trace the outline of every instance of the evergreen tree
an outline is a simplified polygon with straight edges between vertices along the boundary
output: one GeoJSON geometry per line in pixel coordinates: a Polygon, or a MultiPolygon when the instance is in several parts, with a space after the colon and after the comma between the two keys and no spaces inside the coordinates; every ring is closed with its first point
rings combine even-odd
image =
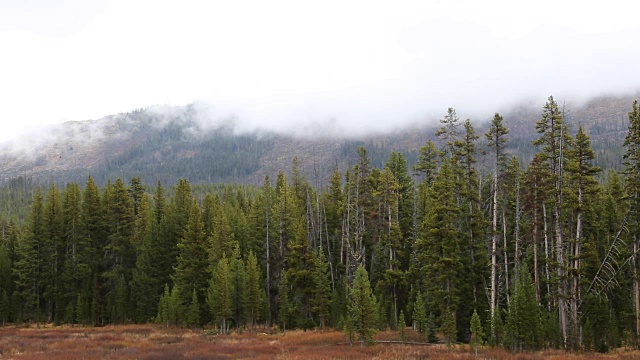
{"type": "Polygon", "coordinates": [[[470,333],[471,331],[471,338],[470,345],[475,349],[476,357],[477,355],[478,345],[483,345],[484,339],[484,333],[480,318],[477,312],[475,309],[471,319],[470,333]]]}
{"type": "MultiPolygon", "coordinates": [[[[116,303],[120,302],[129,303],[129,294],[118,293],[122,291],[128,291],[128,284],[132,276],[132,270],[135,265],[135,252],[132,243],[135,227],[135,221],[132,202],[125,184],[121,179],[117,179],[115,183],[105,191],[105,202],[104,206],[109,233],[105,247],[104,272],[108,308],[118,308],[123,311],[126,310],[116,303]],[[122,295],[126,299],[121,299],[122,295]]],[[[125,313],[114,312],[118,315],[118,322],[130,317],[129,311],[125,313]]]]}
{"type": "Polygon", "coordinates": [[[167,327],[171,325],[177,325],[179,317],[180,309],[178,297],[179,290],[175,285],[170,292],[168,284],[165,284],[164,291],[159,300],[158,309],[158,313],[156,319],[156,323],[163,324],[167,327]]]}
{"type": "Polygon", "coordinates": [[[232,277],[233,286],[232,297],[232,307],[233,317],[237,332],[240,332],[240,326],[245,322],[245,317],[247,298],[247,290],[246,286],[247,280],[247,276],[244,263],[240,256],[240,249],[237,244],[229,259],[229,264],[232,277]]]}
{"type": "Polygon", "coordinates": [[[574,240],[570,242],[569,259],[570,279],[571,283],[569,292],[570,296],[569,306],[570,310],[570,345],[578,349],[582,343],[579,319],[579,305],[581,301],[581,277],[582,273],[581,262],[583,257],[584,233],[585,227],[589,225],[585,223],[585,212],[588,217],[589,202],[590,196],[598,191],[596,176],[601,169],[592,165],[595,155],[589,138],[580,127],[576,135],[574,145],[568,151],[568,160],[566,168],[570,187],[569,191],[570,201],[575,209],[575,233],[574,240]]]}
{"type": "Polygon", "coordinates": [[[25,236],[18,242],[16,251],[19,256],[14,266],[14,273],[16,288],[16,298],[14,304],[20,308],[19,311],[23,318],[28,319],[34,319],[39,323],[41,320],[43,300],[44,282],[47,275],[42,273],[46,261],[44,252],[45,246],[44,202],[41,189],[37,187],[33,200],[29,217],[27,230],[25,236]]]}
{"type": "Polygon", "coordinates": [[[444,314],[442,316],[442,323],[440,329],[445,338],[445,341],[448,347],[449,346],[456,342],[457,335],[456,320],[453,312],[445,310],[444,314]]]}
{"type": "Polygon", "coordinates": [[[497,276],[498,265],[497,261],[498,237],[498,207],[500,191],[498,189],[500,176],[504,168],[506,157],[504,153],[507,141],[506,136],[510,131],[503,125],[503,118],[500,114],[495,113],[489,132],[485,135],[488,141],[487,145],[491,150],[493,159],[493,199],[492,206],[491,257],[490,306],[490,316],[493,320],[497,303],[497,295],[498,291],[497,276]]]}
{"type": "Polygon", "coordinates": [[[423,335],[426,341],[430,341],[431,333],[430,335],[431,330],[429,326],[426,309],[422,293],[418,290],[416,297],[413,308],[413,320],[415,328],[418,333],[423,335]]]}
{"type": "Polygon", "coordinates": [[[262,311],[264,293],[261,285],[262,277],[258,266],[257,259],[254,252],[250,250],[246,264],[246,273],[247,277],[246,288],[246,294],[247,300],[245,312],[250,325],[250,328],[253,332],[253,327],[259,318],[262,311]]]}
{"type": "Polygon", "coordinates": [[[420,277],[424,283],[416,286],[423,286],[429,295],[429,308],[440,312],[440,323],[450,313],[457,311],[460,300],[460,290],[463,272],[463,265],[461,255],[460,237],[456,227],[459,211],[456,201],[455,190],[455,181],[451,161],[447,160],[443,165],[442,169],[429,192],[429,200],[430,206],[423,222],[421,236],[416,243],[416,259],[420,277]]]}
{"type": "Polygon", "coordinates": [[[84,298],[90,306],[91,310],[91,315],[95,324],[104,324],[104,319],[103,314],[104,302],[103,289],[104,279],[102,275],[104,268],[103,255],[105,250],[107,234],[105,223],[105,214],[103,210],[102,202],[98,188],[91,177],[89,177],[83,195],[81,221],[82,226],[81,231],[82,240],[88,245],[84,252],[83,256],[87,264],[90,264],[91,270],[90,278],[83,278],[81,286],[84,298]]]}
{"type": "Polygon", "coordinates": [[[526,266],[523,266],[520,270],[517,277],[515,286],[507,315],[507,340],[512,349],[517,351],[528,350],[533,350],[537,348],[540,342],[541,324],[540,310],[535,299],[535,291],[533,282],[526,266]]]}
{"type": "Polygon", "coordinates": [[[189,303],[194,288],[200,298],[204,299],[206,290],[208,286],[210,275],[207,256],[207,245],[204,236],[204,228],[201,219],[201,211],[197,202],[194,198],[192,201],[191,210],[185,232],[178,245],[179,253],[174,275],[172,277],[173,282],[179,290],[178,301],[181,306],[189,303]]]}
{"type": "Polygon", "coordinates": [[[626,174],[625,188],[629,201],[630,208],[629,211],[631,215],[629,223],[632,246],[633,262],[634,266],[633,271],[633,287],[635,308],[636,342],[640,349],[640,276],[637,267],[637,254],[640,250],[640,147],[640,107],[637,100],[633,102],[632,111],[628,113],[629,119],[629,128],[623,145],[626,149],[623,162],[625,176],[626,174]]]}
{"type": "Polygon", "coordinates": [[[201,324],[201,316],[200,314],[201,310],[201,306],[198,299],[197,293],[195,289],[193,289],[192,294],[191,300],[187,311],[186,322],[187,326],[194,327],[192,326],[197,326],[201,324]]]}
{"type": "Polygon", "coordinates": [[[407,338],[406,333],[406,322],[403,310],[401,310],[400,313],[399,317],[398,330],[398,335],[402,343],[406,342],[407,338]]]}
{"type": "Polygon", "coordinates": [[[61,281],[65,256],[64,221],[62,203],[59,191],[53,183],[47,192],[44,210],[45,234],[44,236],[45,240],[43,252],[45,259],[42,270],[44,275],[43,279],[44,285],[44,290],[43,294],[46,305],[46,312],[48,319],[58,323],[62,321],[65,309],[63,293],[64,283],[61,281]]]}
{"type": "Polygon", "coordinates": [[[346,321],[351,321],[354,331],[357,333],[362,344],[369,344],[373,343],[373,336],[377,331],[378,324],[377,313],[377,302],[372,292],[367,271],[361,264],[357,270],[353,284],[350,288],[349,295],[349,319],[346,321]]]}
{"type": "Polygon", "coordinates": [[[556,298],[552,301],[557,304],[560,328],[563,336],[564,346],[568,346],[569,327],[568,300],[567,262],[566,251],[567,247],[564,242],[562,220],[563,198],[563,171],[565,163],[565,154],[569,140],[567,127],[563,122],[563,116],[556,101],[551,95],[543,108],[542,119],[536,122],[536,131],[541,134],[540,138],[533,141],[534,145],[541,147],[541,158],[548,162],[548,167],[554,187],[552,189],[552,220],[555,237],[555,262],[556,266],[555,273],[557,277],[557,287],[556,298]]]}
{"type": "Polygon", "coordinates": [[[314,256],[314,266],[313,281],[314,285],[313,289],[314,293],[312,300],[312,307],[314,312],[319,320],[320,326],[323,330],[324,329],[330,314],[329,310],[331,291],[328,274],[328,263],[321,248],[317,255],[314,256]]]}
{"type": "Polygon", "coordinates": [[[224,256],[218,263],[209,282],[209,286],[207,296],[207,302],[214,318],[219,322],[220,328],[220,333],[225,334],[228,330],[228,320],[234,316],[234,306],[233,302],[234,288],[233,275],[230,267],[229,260],[226,256],[224,256]]]}
{"type": "Polygon", "coordinates": [[[280,281],[278,285],[278,320],[281,327],[284,333],[286,333],[286,328],[289,321],[289,317],[291,305],[289,299],[289,286],[287,273],[283,271],[280,281]]]}

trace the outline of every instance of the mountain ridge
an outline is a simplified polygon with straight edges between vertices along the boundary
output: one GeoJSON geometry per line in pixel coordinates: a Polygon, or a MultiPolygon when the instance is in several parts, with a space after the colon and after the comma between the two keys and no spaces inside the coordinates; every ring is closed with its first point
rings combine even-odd
{"type": "MultiPolygon", "coordinates": [[[[118,177],[127,178],[138,175],[147,183],[164,182],[171,183],[183,176],[194,183],[223,182],[261,183],[265,176],[289,169],[293,158],[298,157],[303,171],[309,178],[324,181],[337,166],[342,170],[355,161],[355,151],[359,145],[368,148],[374,166],[382,167],[390,151],[398,151],[404,154],[410,165],[415,162],[420,148],[430,139],[435,139],[435,130],[439,125],[433,121],[397,128],[381,134],[349,136],[306,136],[285,134],[267,130],[237,131],[233,119],[212,120],[195,104],[184,106],[151,107],[103,117],[97,120],[73,121],[47,126],[27,136],[0,145],[0,172],[2,179],[25,176],[58,182],[73,181],[83,182],[91,174],[99,184],[118,177]]],[[[591,99],[577,106],[567,105],[565,109],[565,120],[573,135],[581,125],[590,136],[597,155],[596,165],[622,163],[622,146],[626,132],[633,96],[604,96],[591,99]]],[[[539,119],[542,105],[519,104],[503,111],[505,125],[510,129],[508,151],[525,166],[536,151],[530,141],[536,138],[535,122],[539,119]]],[[[490,119],[471,120],[482,143],[490,119]]]]}

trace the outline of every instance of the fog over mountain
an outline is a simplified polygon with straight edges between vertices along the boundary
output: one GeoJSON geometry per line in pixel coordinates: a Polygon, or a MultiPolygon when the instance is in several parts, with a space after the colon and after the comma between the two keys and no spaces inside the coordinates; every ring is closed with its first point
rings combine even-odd
{"type": "Polygon", "coordinates": [[[584,1],[578,6],[570,2],[540,1],[527,3],[499,1],[326,1],[315,3],[288,1],[256,1],[214,2],[190,0],[180,2],[101,0],[88,3],[80,0],[0,2],[0,39],[4,56],[0,59],[1,139],[11,138],[30,128],[71,120],[89,120],[155,104],[181,106],[200,100],[212,104],[214,116],[206,117],[215,124],[233,119],[236,128],[247,132],[259,128],[298,134],[361,134],[392,129],[400,125],[433,121],[441,117],[449,106],[455,107],[461,117],[487,118],[522,101],[541,105],[550,94],[575,104],[597,95],[619,95],[639,91],[637,64],[640,49],[635,45],[640,28],[637,18],[640,4],[619,0],[606,2],[584,1]]]}

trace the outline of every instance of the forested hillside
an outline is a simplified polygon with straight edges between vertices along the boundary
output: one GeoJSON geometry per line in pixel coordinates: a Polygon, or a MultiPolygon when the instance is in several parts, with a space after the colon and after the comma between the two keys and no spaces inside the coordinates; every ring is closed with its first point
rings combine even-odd
{"type": "MultiPolygon", "coordinates": [[[[182,107],[158,106],[106,117],[95,121],[70,122],[50,126],[33,133],[27,133],[12,142],[0,145],[0,177],[2,181],[20,176],[33,178],[35,182],[48,186],[51,182],[62,183],[69,181],[83,183],[90,174],[98,185],[105,185],[108,179],[140,177],[144,184],[155,184],[158,180],[169,186],[183,176],[196,185],[215,182],[260,184],[266,175],[289,169],[295,155],[300,159],[302,169],[315,186],[328,180],[336,165],[343,171],[357,162],[356,149],[360,146],[367,148],[372,166],[383,167],[391,151],[401,152],[410,166],[415,165],[420,147],[429,139],[434,140],[438,119],[424,119],[421,123],[410,126],[391,128],[385,133],[354,136],[343,134],[339,136],[326,136],[321,129],[311,136],[276,133],[266,130],[241,131],[236,125],[238,118],[216,118],[216,114],[197,103],[182,107]]],[[[591,136],[598,166],[619,170],[622,159],[622,145],[628,122],[626,114],[633,98],[627,97],[599,97],[582,104],[559,104],[570,133],[574,136],[580,125],[591,136]]],[[[517,156],[522,166],[529,163],[537,150],[530,142],[537,136],[533,124],[539,116],[539,105],[522,104],[503,109],[504,123],[512,130],[506,152],[517,156]]],[[[491,119],[471,116],[471,120],[479,132],[486,132],[491,119]]],[[[488,161],[482,154],[478,154],[478,166],[486,171],[488,161]]],[[[334,133],[333,129],[327,129],[327,133],[334,133]]]]}
{"type": "MultiPolygon", "coordinates": [[[[556,348],[605,351],[623,346],[640,347],[640,284],[637,261],[640,221],[640,109],[637,102],[627,104],[625,123],[577,121],[577,111],[570,114],[551,97],[528,124],[535,135],[530,137],[515,132],[498,112],[482,129],[459,117],[451,107],[431,135],[424,138],[412,166],[401,151],[386,152],[384,163],[376,163],[371,154],[385,148],[384,144],[341,143],[355,154],[335,166],[327,180],[302,169],[313,161],[301,155],[275,173],[264,176],[261,186],[196,186],[181,178],[166,190],[163,180],[148,188],[138,176],[126,181],[119,177],[99,187],[93,178],[35,187],[27,221],[3,218],[0,248],[0,321],[93,325],[156,322],[171,325],[216,327],[220,332],[252,330],[256,323],[276,325],[281,329],[334,327],[344,329],[350,340],[369,342],[376,330],[413,325],[426,341],[465,342],[485,342],[517,351],[556,348]],[[592,138],[600,136],[601,141],[622,142],[623,146],[610,152],[593,146],[592,138]],[[532,149],[529,156],[513,149],[532,149]]],[[[12,208],[12,201],[28,196],[24,179],[10,183],[20,195],[2,195],[3,209],[12,208]]],[[[164,137],[178,138],[184,127],[171,134],[163,127],[152,147],[164,137]]],[[[247,140],[247,152],[260,141],[269,142],[274,139],[257,137],[247,140]]],[[[190,174],[204,170],[208,161],[197,159],[198,169],[185,169],[190,174]]],[[[168,168],[196,165],[175,158],[168,168]]]]}

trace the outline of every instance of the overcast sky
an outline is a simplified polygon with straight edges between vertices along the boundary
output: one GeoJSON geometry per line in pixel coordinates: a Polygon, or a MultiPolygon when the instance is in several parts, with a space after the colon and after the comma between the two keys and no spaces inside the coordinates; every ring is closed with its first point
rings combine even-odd
{"type": "Polygon", "coordinates": [[[345,1],[254,1],[0,0],[0,139],[10,138],[26,127],[71,120],[97,119],[103,116],[156,104],[182,105],[198,100],[212,101],[219,117],[234,113],[246,127],[259,126],[280,130],[312,123],[330,123],[348,130],[378,129],[444,115],[448,106],[454,106],[461,117],[471,113],[489,116],[495,111],[520,100],[535,101],[542,107],[548,94],[572,100],[600,93],[628,93],[640,90],[640,2],[627,0],[589,1],[345,1]]]}

